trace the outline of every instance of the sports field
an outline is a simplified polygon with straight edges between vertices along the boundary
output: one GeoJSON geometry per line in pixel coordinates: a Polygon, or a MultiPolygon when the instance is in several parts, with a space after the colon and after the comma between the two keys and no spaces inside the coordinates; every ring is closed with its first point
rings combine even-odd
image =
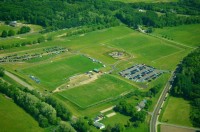
{"type": "Polygon", "coordinates": [[[83,108],[88,107],[97,103],[108,100],[108,99],[112,99],[118,96],[124,92],[131,91],[129,90],[134,90],[134,88],[133,86],[110,75],[102,75],[99,79],[94,82],[71,89],[65,91],[60,93],[59,94],[72,102],[77,105],[83,108]]]}
{"type": "Polygon", "coordinates": [[[189,102],[185,100],[182,98],[178,98],[170,96],[168,101],[167,106],[163,114],[161,121],[164,122],[168,123],[181,125],[186,126],[192,126],[192,124],[189,118],[190,114],[190,106],[189,102]]]}
{"type": "Polygon", "coordinates": [[[1,94],[0,95],[0,131],[5,132],[16,132],[23,131],[36,132],[40,132],[44,131],[43,129],[39,127],[38,123],[28,114],[22,109],[13,102],[14,101],[10,99],[1,94]]]}
{"type": "Polygon", "coordinates": [[[37,77],[41,82],[41,85],[47,89],[52,90],[54,89],[63,83],[64,83],[69,80],[68,79],[69,77],[77,74],[81,74],[87,72],[96,68],[99,68],[103,65],[101,64],[92,62],[90,59],[84,56],[80,55],[76,55],[64,59],[52,61],[50,60],[47,62],[46,63],[37,65],[37,64],[27,68],[23,69],[19,69],[20,72],[27,77],[30,75],[37,77]]]}

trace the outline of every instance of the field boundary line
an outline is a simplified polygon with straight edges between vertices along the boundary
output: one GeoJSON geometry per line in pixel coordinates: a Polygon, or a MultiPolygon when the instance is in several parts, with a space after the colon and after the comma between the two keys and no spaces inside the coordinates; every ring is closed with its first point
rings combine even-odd
{"type": "Polygon", "coordinates": [[[151,61],[152,62],[156,62],[158,60],[171,56],[182,52],[186,50],[180,50],[182,51],[178,51],[174,53],[164,56],[161,57],[151,61]]]}

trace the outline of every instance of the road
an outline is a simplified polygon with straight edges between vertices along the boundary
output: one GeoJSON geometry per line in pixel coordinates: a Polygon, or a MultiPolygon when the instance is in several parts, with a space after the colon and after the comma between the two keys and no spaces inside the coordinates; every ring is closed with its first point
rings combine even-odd
{"type": "Polygon", "coordinates": [[[18,77],[11,73],[7,71],[4,71],[5,75],[6,75],[14,80],[23,86],[29,88],[27,89],[33,90],[34,88],[30,85],[22,80],[18,77]]]}
{"type": "Polygon", "coordinates": [[[171,76],[164,88],[156,105],[152,114],[152,116],[150,122],[150,132],[157,132],[157,125],[158,115],[159,117],[161,107],[166,97],[166,95],[171,87],[171,86],[170,82],[173,81],[174,71],[171,75],[171,76]]]}

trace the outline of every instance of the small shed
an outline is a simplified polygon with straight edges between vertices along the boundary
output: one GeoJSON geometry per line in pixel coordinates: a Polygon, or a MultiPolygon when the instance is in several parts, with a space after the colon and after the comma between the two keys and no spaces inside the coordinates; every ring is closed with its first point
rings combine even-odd
{"type": "Polygon", "coordinates": [[[104,129],[105,127],[105,125],[101,123],[96,121],[95,123],[94,121],[94,126],[98,128],[99,129],[104,129]]]}

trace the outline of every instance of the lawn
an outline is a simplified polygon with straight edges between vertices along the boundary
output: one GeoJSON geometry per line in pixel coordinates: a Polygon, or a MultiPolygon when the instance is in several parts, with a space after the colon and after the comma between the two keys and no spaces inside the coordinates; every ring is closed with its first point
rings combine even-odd
{"type": "Polygon", "coordinates": [[[39,127],[38,123],[28,114],[22,109],[15,104],[12,100],[5,97],[4,95],[0,94],[0,126],[1,130],[0,131],[9,132],[20,132],[18,131],[39,132],[44,131],[43,129],[39,127]]]}
{"type": "Polygon", "coordinates": [[[108,75],[102,75],[99,79],[94,82],[71,89],[65,91],[60,93],[59,94],[72,102],[80,107],[84,108],[97,104],[102,101],[107,101],[108,99],[112,99],[119,96],[122,93],[131,90],[133,90],[133,86],[112,76],[108,75]]]}
{"type": "Polygon", "coordinates": [[[173,40],[184,44],[189,46],[196,47],[200,46],[199,37],[200,39],[200,32],[199,27],[200,29],[200,24],[193,24],[189,25],[185,25],[173,27],[167,27],[160,29],[162,28],[154,29],[156,30],[152,33],[161,37],[163,36],[167,36],[167,38],[173,39],[173,40]]]}
{"type": "Polygon", "coordinates": [[[54,89],[66,81],[69,77],[74,75],[77,74],[85,73],[86,72],[94,69],[95,68],[100,68],[102,65],[98,63],[94,63],[89,59],[83,56],[79,55],[75,55],[67,58],[55,61],[49,61],[43,64],[40,63],[35,65],[31,67],[28,67],[24,69],[19,69],[19,73],[20,72],[27,77],[30,75],[32,75],[40,79],[41,83],[42,86],[48,89],[52,90],[54,89]]]}
{"type": "Polygon", "coordinates": [[[190,106],[189,102],[183,99],[184,98],[180,98],[172,97],[170,95],[167,105],[166,109],[164,111],[161,121],[164,122],[168,123],[181,125],[186,126],[192,126],[191,122],[189,118],[190,112],[190,106]]]}

